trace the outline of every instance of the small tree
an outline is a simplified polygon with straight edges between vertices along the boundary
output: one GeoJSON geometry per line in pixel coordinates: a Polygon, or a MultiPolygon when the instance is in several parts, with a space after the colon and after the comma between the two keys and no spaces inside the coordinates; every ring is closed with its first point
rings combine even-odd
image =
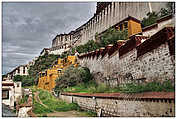
{"type": "Polygon", "coordinates": [[[23,76],[19,75],[15,75],[14,78],[15,83],[16,82],[21,81],[23,80],[23,76]]]}
{"type": "Polygon", "coordinates": [[[73,48],[71,50],[71,54],[75,54],[75,50],[77,49],[73,48]]]}
{"type": "Polygon", "coordinates": [[[63,75],[60,76],[56,81],[55,92],[61,91],[65,88],[72,86],[74,86],[81,83],[87,83],[90,79],[91,81],[92,75],[91,77],[90,70],[88,68],[69,66],[71,67],[69,67],[64,71],[63,75]]]}
{"type": "Polygon", "coordinates": [[[109,29],[104,33],[102,35],[100,43],[100,46],[103,47],[107,46],[109,44],[114,44],[118,41],[116,40],[127,40],[128,36],[128,32],[129,31],[125,30],[122,31],[111,28],[109,29]]]}
{"type": "Polygon", "coordinates": [[[43,56],[38,57],[38,59],[36,60],[34,65],[30,66],[29,71],[28,69],[29,76],[36,80],[38,79],[38,73],[42,71],[43,70],[48,69],[53,63],[55,61],[59,58],[57,57],[60,57],[60,55],[46,54],[43,56]]]}
{"type": "Polygon", "coordinates": [[[23,88],[25,86],[31,86],[35,84],[34,80],[35,79],[28,76],[23,76],[22,84],[23,88]]]}
{"type": "Polygon", "coordinates": [[[152,13],[150,12],[147,13],[147,17],[143,18],[142,23],[143,27],[145,27],[153,24],[157,22],[156,21],[159,17],[158,18],[158,13],[157,13],[153,11],[152,13]]]}
{"type": "Polygon", "coordinates": [[[161,8],[160,13],[159,11],[160,17],[165,17],[163,16],[169,15],[169,11],[167,9],[163,8],[161,8]]]}

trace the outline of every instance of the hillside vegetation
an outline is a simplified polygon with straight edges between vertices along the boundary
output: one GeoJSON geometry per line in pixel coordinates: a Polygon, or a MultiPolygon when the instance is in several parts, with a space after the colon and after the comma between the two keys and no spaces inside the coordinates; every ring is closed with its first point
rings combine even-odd
{"type": "Polygon", "coordinates": [[[111,28],[110,28],[99,37],[97,32],[95,36],[96,41],[92,40],[90,40],[85,44],[84,45],[80,45],[74,48],[72,48],[72,53],[76,52],[75,51],[75,50],[79,53],[84,53],[88,52],[93,51],[102,47],[104,47],[108,45],[109,44],[114,44],[119,40],[127,40],[128,38],[128,32],[129,31],[125,30],[122,31],[111,28]]]}
{"type": "Polygon", "coordinates": [[[35,83],[37,84],[38,74],[40,72],[51,67],[53,63],[57,60],[57,58],[61,57],[58,55],[48,54],[50,55],[46,54],[43,56],[39,56],[37,60],[36,60],[34,65],[30,66],[28,73],[29,73],[29,76],[35,79],[35,83]]]}
{"type": "Polygon", "coordinates": [[[33,111],[36,115],[44,117],[47,117],[47,114],[55,112],[55,113],[57,112],[61,112],[74,111],[74,110],[78,112],[78,116],[81,117],[79,116],[83,117],[81,116],[88,117],[95,117],[96,115],[96,113],[89,111],[85,111],[81,110],[79,106],[75,103],[68,103],[59,99],[55,97],[49,92],[45,90],[37,89],[34,87],[32,88],[33,98],[33,111]],[[38,92],[39,93],[38,95],[40,100],[42,101],[42,104],[36,100],[35,96],[35,92],[36,93],[38,92]]]}
{"type": "Polygon", "coordinates": [[[103,83],[101,84],[97,84],[93,78],[92,74],[91,74],[89,69],[85,67],[72,67],[72,66],[65,70],[65,71],[63,75],[59,77],[56,81],[55,91],[56,93],[61,92],[83,93],[109,93],[113,92],[132,93],[151,92],[174,92],[175,89],[173,84],[171,80],[165,80],[164,82],[160,82],[155,80],[151,82],[138,84],[138,83],[133,82],[124,84],[125,85],[119,85],[115,87],[111,87],[107,86],[103,83]]]}
{"type": "Polygon", "coordinates": [[[163,17],[173,14],[173,3],[172,2],[168,2],[166,6],[166,8],[160,8],[162,9],[158,12],[153,11],[152,13],[150,12],[148,12],[141,22],[142,23],[142,27],[150,26],[151,25],[155,23],[156,23],[157,20],[163,17]]]}
{"type": "Polygon", "coordinates": [[[70,87],[75,86],[79,84],[83,83],[87,84],[92,78],[91,74],[89,69],[85,67],[79,67],[81,66],[77,67],[72,66],[68,67],[64,72],[63,75],[62,75],[56,80],[56,84],[55,89],[54,89],[56,93],[63,91],[63,89],[70,87]]]}

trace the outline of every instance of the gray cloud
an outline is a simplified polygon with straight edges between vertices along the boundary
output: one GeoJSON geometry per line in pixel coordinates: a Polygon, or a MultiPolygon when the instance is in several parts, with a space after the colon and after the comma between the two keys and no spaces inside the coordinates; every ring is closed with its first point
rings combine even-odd
{"type": "Polygon", "coordinates": [[[32,60],[36,56],[38,56],[41,50],[45,47],[51,47],[51,42],[54,37],[58,34],[63,33],[67,33],[75,29],[85,23],[88,19],[92,17],[95,11],[96,3],[91,2],[89,3],[58,3],[16,3],[4,2],[2,5],[2,21],[3,19],[2,28],[2,55],[3,57],[2,62],[3,66],[2,70],[4,75],[9,72],[19,65],[25,64],[32,60]]]}

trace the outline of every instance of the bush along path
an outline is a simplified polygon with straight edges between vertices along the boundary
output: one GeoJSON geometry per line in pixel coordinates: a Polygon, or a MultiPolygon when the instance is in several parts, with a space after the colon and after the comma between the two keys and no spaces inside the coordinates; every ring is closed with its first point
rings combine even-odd
{"type": "Polygon", "coordinates": [[[95,114],[91,112],[86,112],[80,111],[78,104],[72,103],[69,104],[59,99],[55,98],[52,94],[47,91],[41,90],[39,90],[35,92],[33,96],[34,96],[34,108],[33,112],[39,116],[46,117],[84,117],[95,116],[95,114]]]}

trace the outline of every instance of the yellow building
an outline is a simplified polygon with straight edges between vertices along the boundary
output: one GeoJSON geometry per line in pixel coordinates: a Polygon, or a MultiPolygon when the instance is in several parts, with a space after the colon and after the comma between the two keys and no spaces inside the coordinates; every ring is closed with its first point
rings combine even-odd
{"type": "Polygon", "coordinates": [[[123,30],[127,29],[128,31],[128,37],[133,36],[131,35],[135,35],[141,33],[142,33],[141,23],[140,20],[137,19],[133,17],[129,16],[128,17],[124,19],[118,23],[114,26],[112,26],[119,30],[123,30]]]}
{"type": "Polygon", "coordinates": [[[76,56],[68,56],[68,57],[63,59],[59,58],[58,59],[56,63],[50,68],[45,70],[45,71],[39,73],[38,88],[44,89],[49,91],[53,91],[52,90],[55,86],[55,80],[61,75],[64,70],[72,64],[73,65],[76,67],[77,67],[77,61],[76,56]]]}

